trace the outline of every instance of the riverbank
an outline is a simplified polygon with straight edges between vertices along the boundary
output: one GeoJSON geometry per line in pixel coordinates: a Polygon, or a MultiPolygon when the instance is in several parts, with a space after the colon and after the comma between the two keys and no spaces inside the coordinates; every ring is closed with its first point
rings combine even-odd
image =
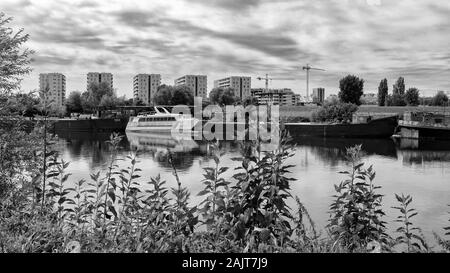
{"type": "MultiPolygon", "coordinates": [[[[434,106],[411,106],[399,107],[395,106],[389,107],[382,107],[374,105],[361,105],[356,113],[365,114],[370,114],[383,116],[390,115],[398,115],[403,116],[404,112],[417,111],[445,112],[450,112],[449,108],[434,106]]],[[[317,106],[280,106],[280,118],[283,120],[287,120],[291,122],[300,121],[307,121],[311,120],[312,114],[315,111],[320,107],[317,106]]]]}

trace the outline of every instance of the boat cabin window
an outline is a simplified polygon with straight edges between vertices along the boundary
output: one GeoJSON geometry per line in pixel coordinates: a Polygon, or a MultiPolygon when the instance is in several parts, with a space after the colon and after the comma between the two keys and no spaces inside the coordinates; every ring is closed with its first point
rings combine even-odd
{"type": "Polygon", "coordinates": [[[139,122],[145,122],[162,121],[176,121],[175,117],[149,117],[145,118],[141,118],[140,117],[139,122]]]}

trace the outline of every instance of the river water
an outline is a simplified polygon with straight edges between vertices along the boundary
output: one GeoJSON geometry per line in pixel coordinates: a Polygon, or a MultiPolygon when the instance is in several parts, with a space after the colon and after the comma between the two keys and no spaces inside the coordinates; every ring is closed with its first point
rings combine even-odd
{"type": "MultiPolygon", "coordinates": [[[[433,142],[384,139],[385,140],[305,139],[296,139],[296,153],[286,164],[294,164],[291,176],[298,180],[291,185],[293,195],[297,195],[308,210],[316,225],[323,230],[329,217],[328,209],[334,193],[334,186],[347,177],[337,172],[350,169],[345,157],[346,147],[361,144],[364,154],[363,160],[367,166],[372,165],[376,173],[375,184],[382,186],[380,193],[384,195],[383,204],[387,215],[384,220],[388,223],[389,233],[393,234],[398,225],[394,222],[398,212],[390,207],[397,205],[394,194],[410,194],[413,198],[412,206],[420,213],[411,221],[421,228],[431,245],[435,244],[433,231],[442,236],[444,234],[443,227],[449,226],[450,196],[450,142],[433,142]]],[[[214,163],[207,142],[177,141],[163,135],[129,135],[122,141],[119,156],[123,158],[135,149],[139,149],[138,166],[142,171],[140,181],[145,182],[160,174],[169,186],[177,187],[171,166],[168,162],[168,148],[172,151],[174,163],[182,184],[190,190],[192,204],[202,200],[196,194],[202,190],[203,167],[212,167],[214,163]]],[[[72,173],[72,180],[89,179],[91,173],[101,170],[105,171],[110,155],[110,150],[105,141],[109,138],[109,134],[70,133],[60,133],[59,148],[65,161],[71,162],[67,171],[72,173]]],[[[221,145],[227,151],[221,159],[221,165],[231,167],[223,176],[232,181],[233,168],[240,164],[230,159],[240,156],[240,147],[238,143],[226,142],[221,145]]],[[[127,167],[129,162],[120,162],[120,167],[127,167]]],[[[294,202],[290,202],[293,208],[295,208],[294,202]]]]}

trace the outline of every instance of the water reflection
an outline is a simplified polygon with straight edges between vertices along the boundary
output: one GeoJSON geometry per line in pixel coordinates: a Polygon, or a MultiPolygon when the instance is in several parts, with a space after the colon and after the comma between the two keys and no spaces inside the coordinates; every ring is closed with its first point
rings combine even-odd
{"type": "MultiPolygon", "coordinates": [[[[297,146],[295,155],[286,163],[293,165],[291,176],[300,179],[292,184],[293,195],[300,196],[318,226],[324,227],[327,223],[330,198],[334,193],[333,184],[338,183],[344,177],[336,173],[348,169],[345,154],[346,148],[360,144],[365,155],[364,160],[368,165],[373,165],[377,174],[376,183],[382,186],[381,193],[385,195],[385,209],[388,215],[397,215],[391,208],[397,204],[393,193],[411,194],[414,198],[415,207],[419,209],[420,213],[417,219],[417,225],[423,227],[427,233],[432,236],[432,231],[439,231],[448,222],[447,210],[448,196],[450,196],[450,186],[448,178],[450,174],[450,142],[440,142],[380,139],[373,140],[365,139],[343,139],[297,138],[293,140],[297,146]]],[[[211,154],[210,145],[206,142],[180,138],[174,139],[169,135],[128,134],[123,139],[119,156],[123,158],[132,150],[138,151],[139,168],[142,169],[142,181],[160,174],[171,186],[176,185],[168,159],[168,150],[172,152],[173,161],[183,183],[192,192],[192,202],[200,201],[196,194],[202,190],[203,167],[213,167],[214,163],[211,154]]],[[[71,162],[68,172],[73,173],[73,179],[89,179],[89,174],[98,171],[104,171],[110,155],[110,150],[105,141],[109,140],[110,133],[100,134],[59,132],[60,146],[64,160],[71,162]]],[[[221,159],[221,165],[231,169],[223,175],[232,182],[233,169],[240,164],[231,159],[255,149],[249,143],[221,142],[220,146],[226,153],[221,159]]],[[[128,162],[120,162],[122,168],[128,167],[128,162]]]]}
{"type": "MultiPolygon", "coordinates": [[[[76,160],[80,159],[86,161],[91,169],[95,169],[100,167],[106,163],[110,158],[111,151],[110,146],[106,143],[110,138],[111,133],[98,133],[80,132],[58,131],[54,134],[61,139],[59,144],[64,146],[64,149],[69,155],[72,160],[76,160]]],[[[119,145],[122,153],[128,151],[128,142],[126,138],[124,138],[119,145]]]]}
{"type": "MultiPolygon", "coordinates": [[[[362,151],[366,156],[375,155],[383,156],[388,158],[397,159],[397,151],[395,143],[392,139],[357,139],[327,138],[329,139],[321,138],[294,138],[292,142],[303,149],[308,149],[313,154],[317,156],[321,161],[325,162],[331,166],[336,166],[346,160],[346,149],[353,146],[358,145],[362,145],[362,151]]],[[[307,166],[307,162],[305,162],[305,166],[307,166]]]]}
{"type": "Polygon", "coordinates": [[[396,142],[401,151],[400,152],[403,158],[403,163],[407,165],[417,164],[422,165],[426,163],[435,162],[450,162],[450,141],[433,141],[429,140],[407,139],[397,139],[396,142]]]}

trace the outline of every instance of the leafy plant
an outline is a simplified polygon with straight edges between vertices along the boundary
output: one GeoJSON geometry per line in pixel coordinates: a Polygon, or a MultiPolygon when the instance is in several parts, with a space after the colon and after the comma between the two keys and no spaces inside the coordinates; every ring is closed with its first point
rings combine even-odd
{"type": "Polygon", "coordinates": [[[382,209],[382,195],[377,193],[377,190],[381,188],[380,186],[375,186],[373,182],[375,175],[372,166],[366,169],[361,161],[361,145],[347,149],[347,155],[352,166],[351,171],[345,171],[340,173],[348,175],[348,179],[334,186],[337,194],[333,196],[335,199],[330,208],[331,217],[328,225],[332,238],[336,245],[352,251],[365,249],[368,243],[373,241],[386,243],[387,236],[385,232],[385,222],[381,219],[385,214],[382,209]]]}
{"type": "Polygon", "coordinates": [[[403,194],[400,196],[396,194],[395,196],[397,200],[401,205],[393,208],[399,210],[400,214],[394,222],[402,223],[402,226],[395,231],[400,234],[396,239],[396,244],[406,244],[407,248],[407,252],[413,252],[428,251],[429,248],[425,241],[421,235],[421,231],[417,226],[416,228],[410,220],[416,216],[417,216],[418,212],[414,209],[409,207],[412,201],[412,197],[408,195],[406,196],[403,194]]]}
{"type": "Polygon", "coordinates": [[[290,221],[293,219],[290,209],[286,203],[286,199],[292,197],[290,193],[290,182],[297,180],[286,176],[293,165],[286,165],[284,162],[293,155],[292,151],[293,147],[287,143],[291,140],[285,132],[281,137],[278,149],[265,153],[261,159],[252,153],[248,153],[242,158],[236,158],[233,160],[242,161],[241,166],[236,169],[243,171],[232,176],[237,180],[236,186],[233,187],[233,197],[230,206],[234,216],[232,220],[233,230],[236,239],[246,243],[245,251],[250,251],[263,252],[275,248],[283,247],[284,243],[288,241],[293,232],[290,221]]]}

